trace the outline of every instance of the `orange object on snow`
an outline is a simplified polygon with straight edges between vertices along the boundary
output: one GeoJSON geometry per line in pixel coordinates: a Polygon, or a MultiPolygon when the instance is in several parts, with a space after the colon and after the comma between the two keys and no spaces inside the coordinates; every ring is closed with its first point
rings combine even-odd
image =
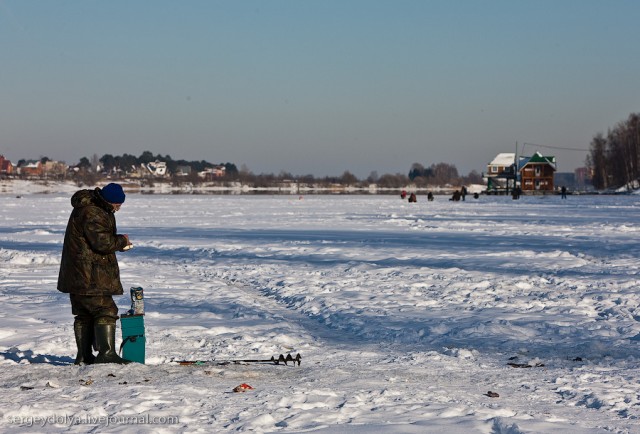
{"type": "Polygon", "coordinates": [[[250,390],[254,389],[253,387],[245,383],[243,383],[238,386],[236,386],[233,390],[233,392],[245,392],[246,390],[250,390]]]}

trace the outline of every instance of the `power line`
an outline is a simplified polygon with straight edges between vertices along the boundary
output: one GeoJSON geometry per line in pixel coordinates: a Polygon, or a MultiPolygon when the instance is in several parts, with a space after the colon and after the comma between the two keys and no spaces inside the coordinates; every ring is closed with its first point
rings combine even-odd
{"type": "Polygon", "coordinates": [[[538,147],[545,148],[561,150],[574,151],[585,152],[589,152],[589,150],[587,149],[574,148],[566,147],[562,147],[546,145],[543,145],[531,143],[523,143],[523,150],[526,145],[530,145],[538,147]]]}

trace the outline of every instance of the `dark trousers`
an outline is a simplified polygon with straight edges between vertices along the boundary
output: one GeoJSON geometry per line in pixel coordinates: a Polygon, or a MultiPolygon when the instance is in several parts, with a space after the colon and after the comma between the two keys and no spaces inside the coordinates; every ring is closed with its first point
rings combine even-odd
{"type": "Polygon", "coordinates": [[[72,308],[72,313],[75,317],[75,322],[88,323],[92,323],[115,324],[118,317],[118,309],[112,297],[113,296],[88,296],[84,295],[70,294],[70,300],[72,308]]]}

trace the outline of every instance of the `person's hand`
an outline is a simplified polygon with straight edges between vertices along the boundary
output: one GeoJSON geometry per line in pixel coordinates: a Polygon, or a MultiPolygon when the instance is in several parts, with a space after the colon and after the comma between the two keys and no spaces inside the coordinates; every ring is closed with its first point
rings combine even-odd
{"type": "Polygon", "coordinates": [[[121,251],[126,251],[132,248],[133,246],[129,239],[128,235],[126,234],[121,235],[124,236],[127,242],[127,244],[123,247],[121,251]]]}

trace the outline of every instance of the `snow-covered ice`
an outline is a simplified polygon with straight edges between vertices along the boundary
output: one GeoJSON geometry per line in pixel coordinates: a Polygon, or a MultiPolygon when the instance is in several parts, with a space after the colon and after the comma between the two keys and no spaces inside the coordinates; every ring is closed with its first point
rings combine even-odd
{"type": "MultiPolygon", "coordinates": [[[[68,296],[55,290],[64,231],[70,210],[70,192],[1,194],[0,233],[0,385],[1,432],[209,432],[424,433],[640,433],[639,195],[551,197],[482,197],[454,203],[443,196],[410,204],[396,196],[178,195],[130,194],[117,216],[119,232],[129,234],[135,248],[118,254],[124,287],[141,286],[145,289],[147,364],[74,366],[75,344],[68,296]],[[179,366],[174,360],[222,360],[232,358],[265,358],[289,353],[302,355],[302,366],[236,365],[179,366]],[[242,382],[255,388],[242,394],[231,391],[242,382]]],[[[123,313],[130,305],[128,294],[115,298],[123,313]]]]}

